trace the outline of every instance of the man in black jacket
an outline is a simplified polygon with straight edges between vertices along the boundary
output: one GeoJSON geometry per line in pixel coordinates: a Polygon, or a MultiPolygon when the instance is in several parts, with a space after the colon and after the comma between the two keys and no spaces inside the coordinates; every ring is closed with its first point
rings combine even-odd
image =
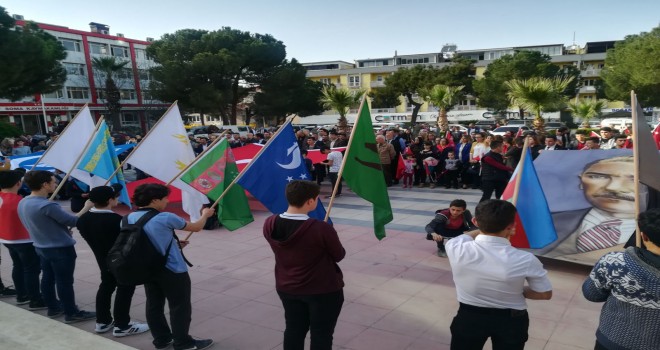
{"type": "Polygon", "coordinates": [[[510,175],[514,170],[504,164],[504,160],[502,154],[502,142],[496,140],[491,142],[491,151],[486,154],[482,159],[481,177],[483,195],[479,202],[482,202],[491,198],[493,191],[495,192],[497,200],[501,197],[507,185],[510,175]]]}
{"type": "Polygon", "coordinates": [[[453,238],[459,236],[465,232],[477,229],[472,222],[472,215],[468,209],[465,201],[461,199],[456,199],[451,202],[449,208],[436,211],[434,219],[430,223],[426,225],[425,229],[427,233],[427,240],[432,240],[436,241],[438,249],[437,255],[441,257],[447,257],[444,246],[444,240],[453,238]]]}

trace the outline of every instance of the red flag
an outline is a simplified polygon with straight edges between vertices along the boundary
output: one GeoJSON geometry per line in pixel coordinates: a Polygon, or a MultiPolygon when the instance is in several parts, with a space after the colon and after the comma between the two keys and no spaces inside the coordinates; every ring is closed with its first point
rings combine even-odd
{"type": "Polygon", "coordinates": [[[405,170],[405,166],[404,161],[402,154],[399,154],[399,158],[396,171],[396,176],[394,177],[398,180],[401,179],[405,170]]]}
{"type": "Polygon", "coordinates": [[[660,150],[660,123],[658,123],[653,131],[653,139],[655,140],[656,144],[658,150],[660,150]]]}
{"type": "Polygon", "coordinates": [[[454,146],[454,142],[453,137],[450,131],[448,130],[446,133],[445,138],[448,142],[449,145],[453,147],[454,146]]]}
{"type": "Polygon", "coordinates": [[[601,138],[600,135],[593,131],[591,131],[590,136],[591,137],[596,137],[600,139],[601,138]]]}
{"type": "Polygon", "coordinates": [[[523,129],[521,128],[519,128],[515,136],[516,138],[524,136],[523,135],[523,129]]]}

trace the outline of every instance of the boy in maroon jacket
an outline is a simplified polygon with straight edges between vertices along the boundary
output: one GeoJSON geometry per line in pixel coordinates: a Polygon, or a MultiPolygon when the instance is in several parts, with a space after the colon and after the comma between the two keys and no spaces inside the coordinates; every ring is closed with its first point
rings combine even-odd
{"type": "Polygon", "coordinates": [[[308,213],[316,208],[320,189],[316,183],[308,181],[291,181],[286,188],[286,196],[289,206],[285,213],[271,216],[265,221],[263,232],[275,255],[275,268],[276,290],[284,306],[286,326],[283,345],[284,350],[303,349],[307,332],[311,332],[311,350],[331,350],[334,330],[344,301],[343,288],[343,275],[337,263],[343,259],[346,253],[333,227],[328,223],[308,217],[308,213]]]}

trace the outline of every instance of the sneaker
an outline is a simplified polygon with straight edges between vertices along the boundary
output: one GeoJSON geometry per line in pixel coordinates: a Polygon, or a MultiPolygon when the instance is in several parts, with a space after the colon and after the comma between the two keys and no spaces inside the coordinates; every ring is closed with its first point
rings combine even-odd
{"type": "Polygon", "coordinates": [[[104,333],[108,331],[113,328],[114,323],[112,322],[108,323],[96,323],[95,326],[95,332],[98,333],[104,333]]]}
{"type": "Polygon", "coordinates": [[[90,312],[82,310],[79,310],[78,312],[72,315],[67,315],[65,316],[65,320],[64,322],[68,324],[83,321],[85,321],[96,318],[96,313],[94,312],[90,312]]]}
{"type": "Polygon", "coordinates": [[[149,331],[149,326],[145,323],[132,323],[128,328],[124,329],[123,330],[118,327],[114,327],[113,332],[113,336],[116,337],[125,337],[127,336],[140,334],[149,331]]]}
{"type": "Polygon", "coordinates": [[[48,308],[43,300],[39,300],[37,301],[31,301],[29,304],[28,310],[33,311],[41,310],[46,309],[48,308]]]}
{"type": "Polygon", "coordinates": [[[159,350],[167,349],[168,348],[173,344],[173,340],[171,338],[168,342],[160,344],[154,344],[155,348],[159,350]]]}
{"type": "Polygon", "coordinates": [[[22,305],[30,303],[30,301],[29,297],[17,297],[16,301],[16,305],[22,305]]]}
{"type": "Polygon", "coordinates": [[[212,346],[213,344],[213,340],[211,339],[204,339],[200,340],[194,340],[194,343],[188,346],[187,346],[180,348],[175,348],[175,350],[199,350],[206,349],[212,346]]]}
{"type": "Polygon", "coordinates": [[[436,184],[432,183],[431,183],[429,187],[431,188],[435,188],[436,186],[436,184]]]}
{"type": "Polygon", "coordinates": [[[60,309],[51,310],[51,309],[48,310],[47,315],[50,318],[55,318],[63,314],[64,313],[63,309],[60,308],[60,309]]]}
{"type": "Polygon", "coordinates": [[[0,289],[0,298],[7,297],[15,297],[17,296],[17,292],[14,288],[6,287],[2,287],[4,288],[0,289]]]}
{"type": "Polygon", "coordinates": [[[447,257],[446,251],[444,249],[440,248],[439,248],[437,252],[437,256],[440,257],[447,257]]]}

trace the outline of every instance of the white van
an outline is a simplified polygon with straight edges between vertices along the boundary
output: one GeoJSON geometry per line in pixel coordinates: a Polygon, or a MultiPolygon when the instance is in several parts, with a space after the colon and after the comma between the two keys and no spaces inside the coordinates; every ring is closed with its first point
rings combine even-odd
{"type": "Polygon", "coordinates": [[[625,130],[628,126],[632,126],[632,118],[607,118],[602,120],[600,126],[603,127],[608,127],[621,131],[625,130]]]}

